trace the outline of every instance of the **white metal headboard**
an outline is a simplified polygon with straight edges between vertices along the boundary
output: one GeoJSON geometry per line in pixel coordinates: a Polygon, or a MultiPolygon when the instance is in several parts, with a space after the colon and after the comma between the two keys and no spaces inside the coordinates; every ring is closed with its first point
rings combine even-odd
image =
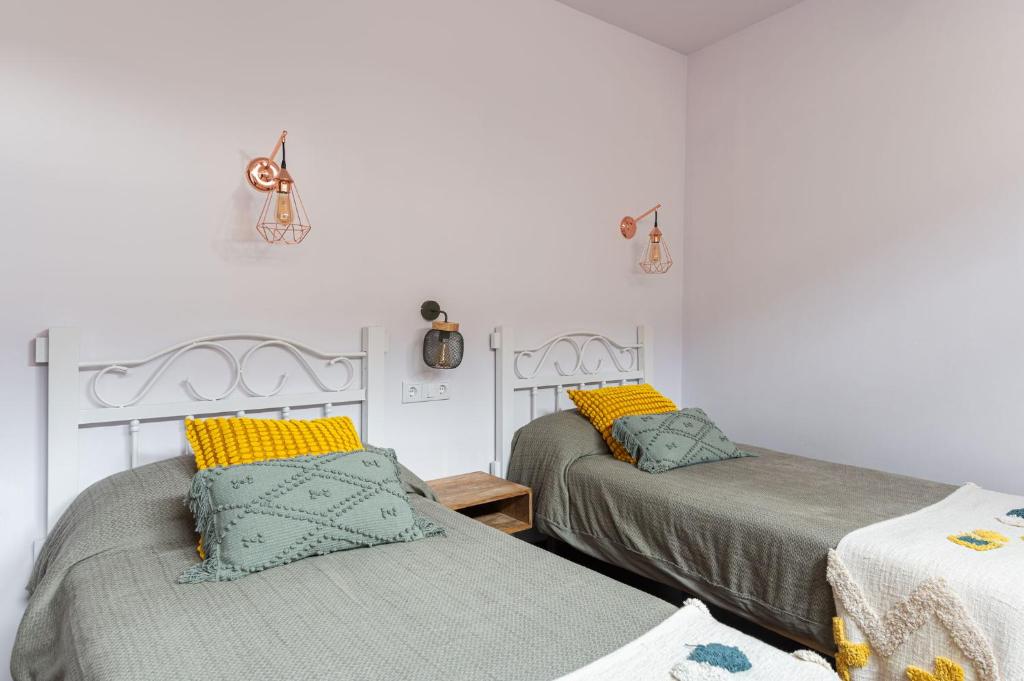
{"type": "Polygon", "coordinates": [[[567,388],[582,389],[647,382],[653,374],[653,330],[644,326],[636,327],[636,342],[620,343],[605,335],[588,332],[574,332],[559,334],[532,348],[516,349],[513,329],[499,325],[491,335],[491,348],[496,351],[495,364],[495,456],[490,466],[491,473],[500,476],[505,474],[516,424],[514,403],[516,391],[529,392],[529,420],[536,418],[539,390],[553,390],[553,405],[556,412],[562,408],[562,391],[567,388]],[[569,351],[573,358],[571,367],[563,366],[552,354],[559,347],[569,351]]]}
{"type": "MultiPolygon", "coordinates": [[[[381,327],[363,327],[361,351],[344,353],[324,352],[291,340],[256,334],[232,334],[198,338],[175,345],[141,359],[85,362],[81,361],[78,328],[51,328],[47,337],[36,338],[36,362],[48,365],[47,533],[79,491],[79,427],[125,425],[128,429],[128,466],[134,468],[139,462],[141,427],[146,422],[230,413],[242,415],[249,411],[280,410],[281,418],[288,418],[290,409],[316,407],[328,416],[334,406],[359,404],[362,438],[377,430],[378,410],[371,407],[372,399],[379,400],[384,391],[383,365],[388,349],[387,332],[381,327]],[[148,404],[145,399],[179,358],[199,348],[219,352],[228,362],[231,379],[227,389],[216,395],[202,394],[187,377],[183,384],[186,400],[148,404]],[[273,390],[261,393],[246,378],[260,349],[272,347],[287,351],[307,374],[316,390],[299,394],[282,393],[289,375],[281,372],[273,390]],[[131,398],[120,402],[110,399],[103,389],[105,375],[125,375],[149,365],[154,369],[131,398]],[[346,380],[340,384],[328,384],[310,361],[322,361],[325,367],[340,365],[347,369],[346,380]],[[92,373],[87,392],[83,393],[82,373],[92,373]],[[357,372],[355,362],[362,366],[357,372]]],[[[182,454],[189,453],[183,441],[182,454]]]]}

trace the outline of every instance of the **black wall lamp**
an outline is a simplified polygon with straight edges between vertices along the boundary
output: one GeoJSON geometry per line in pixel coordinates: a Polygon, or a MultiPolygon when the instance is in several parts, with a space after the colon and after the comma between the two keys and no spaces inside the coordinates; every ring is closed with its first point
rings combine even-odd
{"type": "Polygon", "coordinates": [[[423,345],[423,360],[429,367],[440,369],[453,369],[459,366],[463,358],[464,346],[464,340],[462,335],[459,331],[459,324],[448,321],[448,315],[435,300],[427,300],[421,306],[420,315],[426,320],[432,322],[432,328],[425,335],[423,345]],[[440,315],[444,315],[444,321],[437,321],[440,315]]]}

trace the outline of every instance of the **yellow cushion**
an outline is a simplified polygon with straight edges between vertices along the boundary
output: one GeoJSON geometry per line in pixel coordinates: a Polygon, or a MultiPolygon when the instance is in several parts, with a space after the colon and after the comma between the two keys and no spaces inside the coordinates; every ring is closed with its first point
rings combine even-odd
{"type": "Polygon", "coordinates": [[[616,458],[634,464],[636,460],[612,435],[613,422],[623,416],[633,415],[656,414],[677,411],[677,406],[648,384],[609,387],[592,390],[570,390],[567,394],[576,405],[580,413],[586,417],[601,434],[616,458]]]}
{"type": "Polygon", "coordinates": [[[351,419],[346,416],[307,420],[280,420],[253,418],[232,418],[190,419],[186,421],[186,433],[193,450],[198,469],[247,463],[272,459],[282,459],[305,455],[316,455],[337,452],[350,452],[364,449],[351,419]]]}

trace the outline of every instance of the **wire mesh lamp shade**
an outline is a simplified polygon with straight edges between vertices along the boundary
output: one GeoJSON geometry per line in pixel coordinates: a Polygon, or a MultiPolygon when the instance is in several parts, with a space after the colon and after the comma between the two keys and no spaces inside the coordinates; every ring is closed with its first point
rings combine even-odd
{"type": "Polygon", "coordinates": [[[286,192],[278,190],[268,193],[256,225],[257,231],[266,242],[273,244],[298,244],[308,235],[311,226],[300,196],[294,182],[290,182],[286,192]]]}
{"type": "Polygon", "coordinates": [[[663,242],[662,233],[658,226],[657,212],[655,212],[655,224],[649,235],[648,242],[645,247],[642,258],[639,263],[641,270],[648,274],[664,274],[671,268],[673,261],[667,245],[663,242]]]}
{"type": "Polygon", "coordinates": [[[454,369],[461,364],[464,352],[464,339],[459,330],[459,324],[448,321],[447,313],[442,310],[436,301],[425,301],[421,307],[421,314],[423,318],[433,322],[431,328],[425,335],[423,343],[423,360],[428,367],[439,369],[454,369]],[[439,315],[444,315],[444,321],[438,321],[439,315]]]}
{"type": "Polygon", "coordinates": [[[436,322],[434,327],[426,333],[423,345],[423,360],[429,367],[440,369],[453,369],[459,366],[463,358],[464,348],[464,340],[462,335],[457,329],[459,324],[449,324],[442,322],[436,322]],[[455,331],[442,328],[435,328],[438,326],[455,327],[455,331]]]}

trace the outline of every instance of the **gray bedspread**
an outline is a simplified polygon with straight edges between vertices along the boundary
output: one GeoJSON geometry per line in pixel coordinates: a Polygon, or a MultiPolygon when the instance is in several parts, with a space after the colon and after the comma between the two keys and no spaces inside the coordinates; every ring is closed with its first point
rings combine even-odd
{"type": "Polygon", "coordinates": [[[831,619],[834,615],[833,598],[825,577],[827,552],[850,532],[873,523],[910,513],[940,500],[956,489],[948,485],[743,446],[758,456],[708,463],[651,475],[612,457],[597,431],[574,410],[540,417],[515,433],[508,478],[533,488],[536,528],[591,555],[691,593],[826,652],[832,652],[831,619]]]}
{"type": "MultiPolygon", "coordinates": [[[[447,536],[348,551],[307,559],[230,582],[176,584],[180,571],[197,560],[191,518],[182,501],[194,465],[184,458],[156,463],[107,478],[82,493],[51,534],[38,561],[30,585],[31,597],[13,650],[12,673],[16,681],[80,680],[113,681],[343,679],[347,681],[552,679],[606,654],[651,628],[675,611],[672,606],[450,511],[421,496],[410,497],[416,509],[447,529],[447,536]]],[[[422,484],[406,472],[407,487],[422,484]]]]}

